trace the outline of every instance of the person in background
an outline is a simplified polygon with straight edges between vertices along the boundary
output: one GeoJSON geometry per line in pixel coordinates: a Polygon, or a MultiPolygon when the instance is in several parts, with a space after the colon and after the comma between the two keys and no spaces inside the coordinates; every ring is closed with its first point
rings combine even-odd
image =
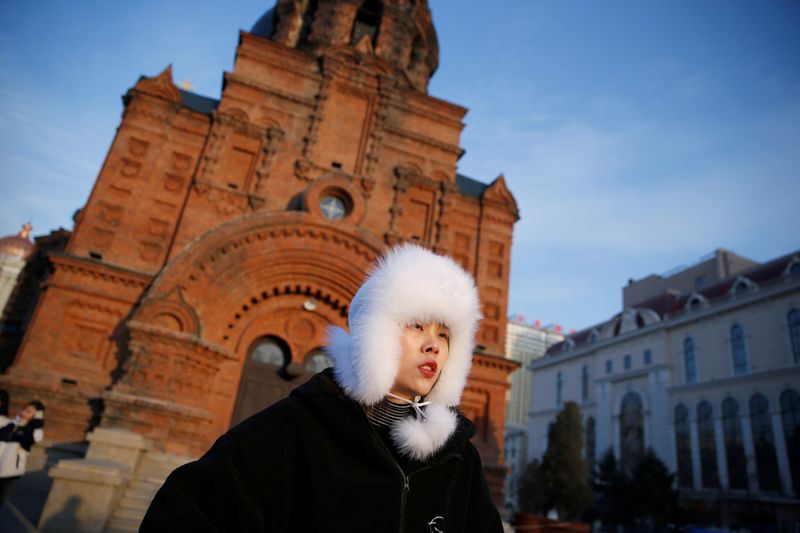
{"type": "Polygon", "coordinates": [[[33,445],[43,440],[44,436],[43,428],[44,422],[44,406],[39,400],[33,400],[24,406],[20,413],[12,419],[0,415],[0,507],[4,503],[9,494],[15,480],[24,474],[28,455],[33,445]]]}
{"type": "Polygon", "coordinates": [[[431,533],[450,532],[500,533],[504,530],[484,477],[479,454],[470,441],[476,427],[457,410],[469,373],[481,305],[473,278],[454,261],[414,245],[400,245],[386,252],[354,297],[349,308],[349,331],[331,327],[325,349],[334,363],[284,399],[226,432],[201,459],[173,471],[153,500],[139,531],[244,531],[305,532],[319,531],[431,533]]]}

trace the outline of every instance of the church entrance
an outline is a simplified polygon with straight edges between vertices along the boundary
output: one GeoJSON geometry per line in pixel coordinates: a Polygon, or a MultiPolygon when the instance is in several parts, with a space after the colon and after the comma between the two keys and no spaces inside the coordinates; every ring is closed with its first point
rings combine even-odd
{"type": "Polygon", "coordinates": [[[315,374],[330,365],[330,361],[320,349],[316,349],[307,354],[302,365],[292,361],[293,357],[289,345],[278,336],[269,335],[257,339],[249,349],[237,395],[231,425],[235,425],[285,397],[295,388],[304,383],[315,374]]]}

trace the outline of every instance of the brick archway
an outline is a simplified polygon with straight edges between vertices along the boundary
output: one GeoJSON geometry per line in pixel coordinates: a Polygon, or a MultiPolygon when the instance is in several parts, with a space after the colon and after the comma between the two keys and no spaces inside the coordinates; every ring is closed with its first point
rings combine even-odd
{"type": "Polygon", "coordinates": [[[221,226],[203,236],[175,257],[155,280],[137,310],[126,324],[130,333],[129,352],[121,379],[104,395],[106,407],[102,425],[130,428],[164,445],[170,452],[200,454],[229,424],[248,348],[256,338],[272,332],[285,338],[298,358],[322,343],[325,326],[332,323],[345,326],[348,304],[384,246],[376,237],[356,226],[315,220],[300,212],[260,213],[221,226]]]}

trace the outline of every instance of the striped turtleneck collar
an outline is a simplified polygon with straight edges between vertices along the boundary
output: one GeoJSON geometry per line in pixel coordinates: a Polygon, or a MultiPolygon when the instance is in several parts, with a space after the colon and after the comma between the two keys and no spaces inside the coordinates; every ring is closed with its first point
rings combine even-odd
{"type": "Polygon", "coordinates": [[[402,404],[394,403],[385,398],[380,403],[372,407],[367,410],[367,417],[372,425],[390,428],[394,426],[401,420],[413,414],[414,410],[411,403],[402,404]]]}

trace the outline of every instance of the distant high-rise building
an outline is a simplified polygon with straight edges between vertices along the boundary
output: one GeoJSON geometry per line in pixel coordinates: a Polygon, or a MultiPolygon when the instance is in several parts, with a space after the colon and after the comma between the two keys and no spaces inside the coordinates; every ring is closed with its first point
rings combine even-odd
{"type": "Polygon", "coordinates": [[[523,317],[513,316],[507,321],[506,336],[506,357],[520,363],[522,368],[512,375],[506,413],[505,457],[509,472],[506,479],[506,507],[509,512],[517,511],[517,495],[519,479],[527,463],[527,438],[531,400],[532,373],[524,369],[530,362],[544,355],[548,347],[562,341],[565,336],[554,328],[542,327],[538,321],[532,325],[525,324],[523,317]]]}

